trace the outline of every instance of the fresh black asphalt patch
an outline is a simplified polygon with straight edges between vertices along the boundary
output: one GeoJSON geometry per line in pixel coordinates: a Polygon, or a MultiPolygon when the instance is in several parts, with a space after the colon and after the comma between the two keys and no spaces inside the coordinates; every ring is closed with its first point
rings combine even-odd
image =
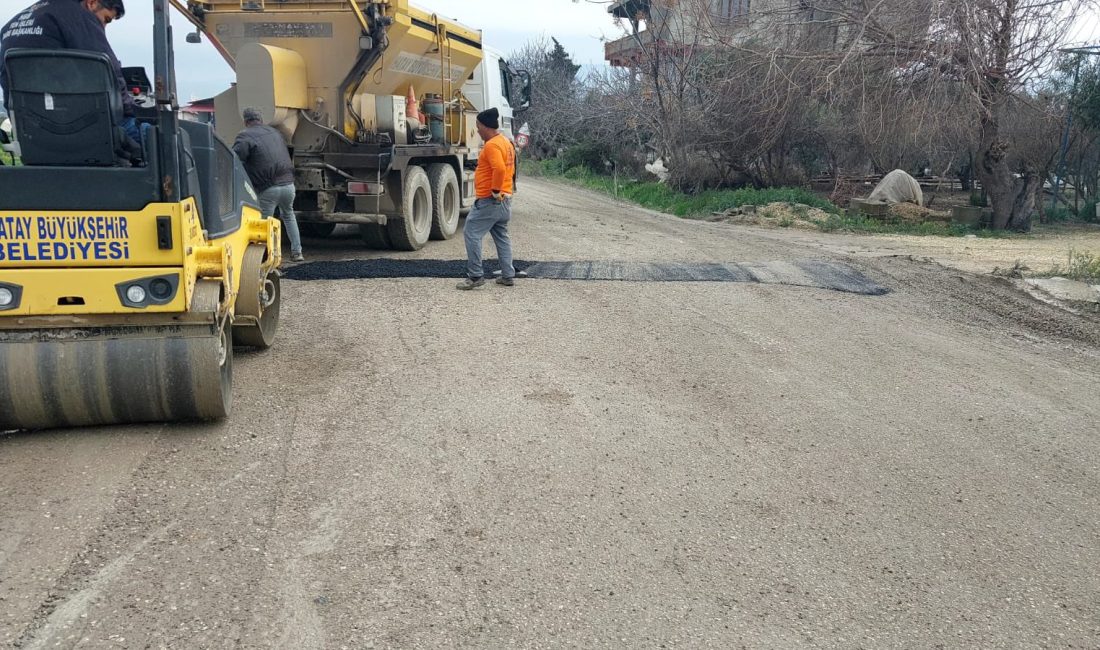
{"type": "MultiPolygon", "coordinates": [[[[781,261],[745,264],[729,263],[681,263],[673,262],[651,263],[608,261],[584,261],[538,262],[515,260],[514,265],[517,270],[526,272],[527,279],[576,280],[605,280],[635,282],[741,282],[813,287],[865,295],[884,295],[888,290],[851,267],[835,262],[816,260],[781,261]]],[[[312,262],[284,268],[282,272],[285,279],[302,281],[321,280],[408,278],[463,278],[466,273],[466,260],[400,259],[380,259],[312,262]]],[[[495,260],[485,260],[486,275],[491,275],[500,268],[495,260]]]]}

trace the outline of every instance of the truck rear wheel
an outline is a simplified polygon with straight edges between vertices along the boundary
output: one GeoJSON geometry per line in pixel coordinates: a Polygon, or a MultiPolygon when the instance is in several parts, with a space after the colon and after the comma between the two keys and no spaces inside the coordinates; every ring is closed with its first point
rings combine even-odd
{"type": "Polygon", "coordinates": [[[436,163],[428,166],[428,177],[430,182],[432,197],[432,224],[430,238],[434,240],[446,240],[451,238],[457,230],[459,221],[460,198],[457,177],[451,165],[444,163],[436,163]]]}
{"type": "Polygon", "coordinates": [[[432,196],[431,185],[427,174],[423,168],[418,166],[411,166],[406,169],[404,176],[401,209],[400,214],[388,220],[386,229],[394,249],[408,251],[420,250],[427,242],[432,230],[432,196]]]}

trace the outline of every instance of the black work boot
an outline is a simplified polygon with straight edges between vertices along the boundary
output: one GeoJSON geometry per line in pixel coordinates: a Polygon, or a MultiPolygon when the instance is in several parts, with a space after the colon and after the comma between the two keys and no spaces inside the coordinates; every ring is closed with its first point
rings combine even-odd
{"type": "Polygon", "coordinates": [[[456,288],[460,290],[470,290],[475,289],[484,285],[485,281],[483,277],[476,278],[468,278],[457,284],[456,288]]]}

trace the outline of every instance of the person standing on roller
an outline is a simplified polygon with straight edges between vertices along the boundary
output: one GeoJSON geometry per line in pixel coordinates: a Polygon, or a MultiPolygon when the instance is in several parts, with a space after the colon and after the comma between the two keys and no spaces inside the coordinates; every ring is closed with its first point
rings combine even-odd
{"type": "Polygon", "coordinates": [[[477,115],[477,127],[479,135],[485,144],[479,157],[475,177],[476,199],[472,210],[465,221],[464,238],[467,251],[467,278],[456,286],[461,290],[472,290],[485,284],[482,256],[482,242],[486,234],[491,234],[496,247],[502,274],[496,281],[498,285],[514,286],[515,272],[508,226],[511,216],[511,202],[516,161],[515,149],[509,140],[499,132],[499,110],[491,108],[477,115]]]}

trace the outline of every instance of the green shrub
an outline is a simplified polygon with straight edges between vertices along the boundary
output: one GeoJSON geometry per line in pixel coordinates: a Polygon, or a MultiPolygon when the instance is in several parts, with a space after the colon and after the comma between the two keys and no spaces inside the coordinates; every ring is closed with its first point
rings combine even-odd
{"type": "MultiPolygon", "coordinates": [[[[826,218],[812,221],[823,232],[841,231],[874,234],[899,234],[945,236],[1011,237],[1016,234],[940,222],[906,223],[887,223],[862,215],[850,216],[828,201],[807,190],[800,188],[743,188],[731,190],[711,190],[692,195],[677,191],[665,184],[623,178],[617,183],[610,177],[594,171],[583,164],[562,167],[567,162],[562,158],[529,163],[521,169],[531,169],[533,175],[556,177],[633,202],[650,209],[688,218],[697,218],[747,205],[764,206],[774,203],[792,204],[794,213],[800,217],[809,216],[809,207],[818,208],[827,213],[826,218]]],[[[785,228],[794,224],[789,217],[779,221],[778,225],[785,228]]]]}
{"type": "Polygon", "coordinates": [[[1100,280],[1100,256],[1084,251],[1079,251],[1071,249],[1068,255],[1067,267],[1056,266],[1054,274],[1081,281],[1091,281],[1100,280]]]}
{"type": "Polygon", "coordinates": [[[1079,218],[1083,221],[1090,223],[1096,223],[1100,220],[1097,216],[1097,209],[1098,199],[1093,198],[1086,201],[1078,214],[1079,218]]]}
{"type": "MultiPolygon", "coordinates": [[[[658,182],[621,178],[617,187],[618,195],[648,208],[682,216],[707,215],[746,205],[762,206],[777,202],[808,205],[832,213],[841,212],[835,205],[807,190],[799,188],[744,188],[733,190],[710,190],[695,194],[684,193],[658,182]]],[[[564,177],[592,188],[615,190],[614,181],[603,173],[602,165],[594,170],[593,149],[578,146],[559,158],[521,163],[521,171],[532,175],[564,177]]]]}
{"type": "Polygon", "coordinates": [[[898,223],[887,223],[864,215],[830,214],[827,218],[813,222],[822,232],[835,232],[839,231],[870,234],[901,234],[923,236],[957,237],[971,234],[984,238],[995,238],[1016,236],[1012,233],[969,227],[963,225],[932,221],[917,223],[902,222],[898,223]]]}
{"type": "Polygon", "coordinates": [[[1057,205],[1052,209],[1048,209],[1045,213],[1045,218],[1048,223],[1062,223],[1073,220],[1076,216],[1071,209],[1061,205],[1057,205]]]}
{"type": "Polygon", "coordinates": [[[575,166],[571,166],[566,168],[564,175],[567,179],[582,181],[590,179],[591,173],[587,168],[582,165],[575,166]]]}
{"type": "Polygon", "coordinates": [[[824,232],[833,232],[842,229],[844,226],[844,220],[840,214],[834,214],[829,214],[826,219],[816,222],[817,227],[824,232]]]}
{"type": "Polygon", "coordinates": [[[698,196],[705,202],[704,209],[711,212],[724,210],[745,205],[761,206],[779,202],[783,203],[800,204],[818,208],[831,213],[840,213],[839,208],[830,202],[807,190],[800,188],[781,187],[760,189],[754,188],[742,188],[734,190],[714,190],[702,193],[698,196]]]}
{"type": "Polygon", "coordinates": [[[589,143],[584,143],[571,146],[565,150],[561,157],[566,170],[577,167],[583,167],[592,172],[601,173],[605,171],[605,161],[609,159],[609,152],[601,146],[589,143]]]}

